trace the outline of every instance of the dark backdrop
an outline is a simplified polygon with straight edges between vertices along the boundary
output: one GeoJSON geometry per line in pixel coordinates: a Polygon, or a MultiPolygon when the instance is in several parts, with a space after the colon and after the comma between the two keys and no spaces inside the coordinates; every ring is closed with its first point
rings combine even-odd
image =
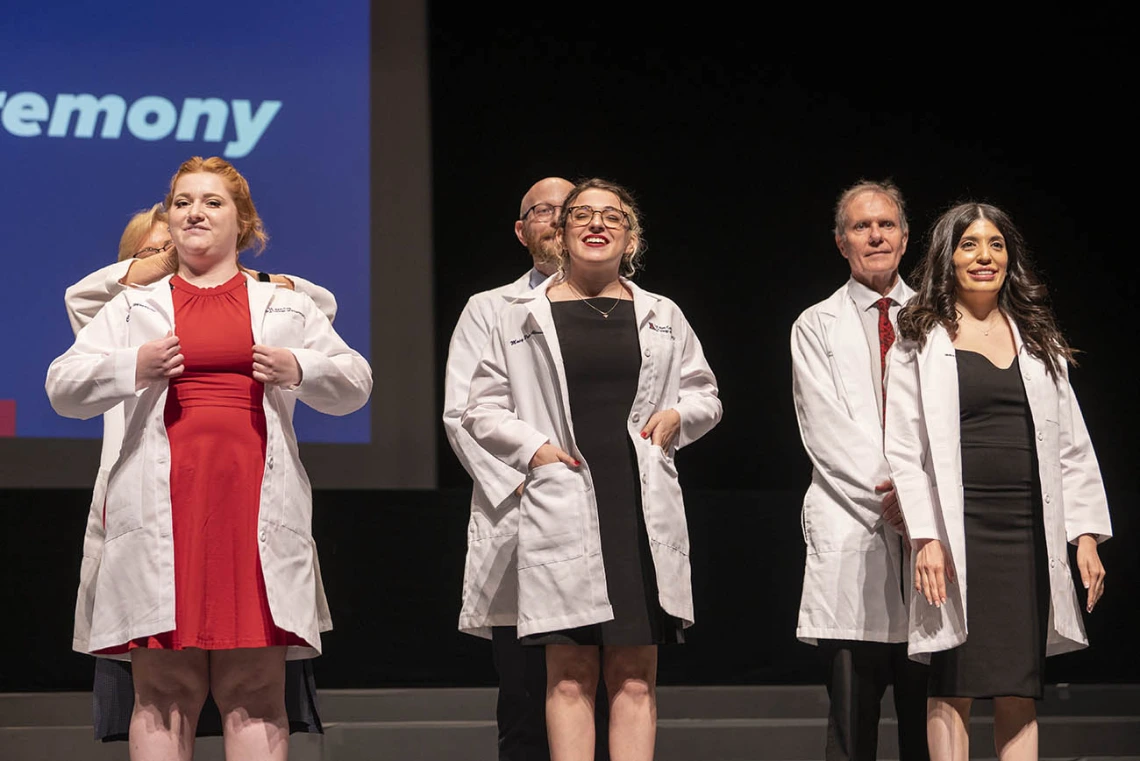
{"type": "MultiPolygon", "coordinates": [[[[921,254],[924,231],[945,207],[966,197],[991,201],[1013,214],[1049,283],[1062,327],[1083,355],[1072,377],[1102,464],[1117,537],[1101,549],[1109,573],[1106,598],[1088,622],[1093,648],[1048,662],[1053,681],[1140,681],[1140,662],[1131,655],[1140,567],[1132,547],[1137,479],[1131,434],[1139,420],[1131,353],[1136,345],[1135,166],[1115,20],[1100,17],[1030,43],[994,19],[946,20],[947,31],[901,30],[881,15],[848,19],[803,8],[760,25],[687,6],[687,18],[671,23],[610,11],[605,5],[533,7],[511,20],[436,5],[430,14],[437,376],[441,376],[450,331],[468,294],[515,279],[529,264],[511,229],[523,191],[543,175],[603,176],[630,186],[642,205],[650,247],[639,283],[678,301],[693,324],[719,380],[726,413],[721,426],[678,457],[690,515],[698,622],[685,646],[662,651],[663,683],[814,682],[813,650],[793,640],[803,558],[797,510],[809,477],[792,410],[787,336],[798,312],[838,288],[848,273],[830,235],[834,197],[860,177],[893,177],[910,201],[911,238],[904,274],[921,254]]],[[[439,490],[416,492],[318,492],[315,528],[335,623],[316,672],[323,687],[489,683],[493,680],[487,643],[456,633],[468,483],[439,430],[439,490]]],[[[0,492],[6,582],[0,590],[1,630],[0,690],[81,688],[89,684],[90,660],[67,651],[87,493],[80,491],[0,492]]],[[[398,358],[377,358],[375,372],[399,372],[398,358]]]]}

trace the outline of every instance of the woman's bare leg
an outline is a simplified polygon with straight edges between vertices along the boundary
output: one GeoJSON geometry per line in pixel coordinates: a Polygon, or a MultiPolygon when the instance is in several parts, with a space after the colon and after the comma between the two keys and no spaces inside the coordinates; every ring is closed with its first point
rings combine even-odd
{"type": "Polygon", "coordinates": [[[602,651],[603,671],[610,702],[610,716],[609,745],[611,761],[652,761],[654,754],[657,717],[656,688],[657,645],[644,646],[605,646],[602,651]]]}
{"type": "Polygon", "coordinates": [[[1032,698],[1010,697],[995,697],[993,701],[994,707],[994,738],[995,748],[999,761],[1038,761],[1038,728],[1035,702],[1032,698]]]}
{"type": "Polygon", "coordinates": [[[285,647],[265,647],[210,651],[210,688],[222,718],[225,753],[227,761],[285,761],[288,756],[289,728],[285,705],[285,647]]]}
{"type": "Polygon", "coordinates": [[[131,651],[132,667],[135,701],[129,728],[129,756],[132,761],[189,761],[193,755],[195,733],[200,712],[208,691],[209,677],[207,652],[200,650],[168,650],[140,648],[131,651]]]}
{"type": "Polygon", "coordinates": [[[969,739],[968,728],[972,699],[968,698],[944,698],[932,697],[928,699],[927,718],[927,734],[931,761],[967,761],[969,752],[969,739]]]}
{"type": "Polygon", "coordinates": [[[547,667],[547,690],[546,707],[547,729],[552,761],[594,761],[595,735],[594,704],[599,675],[599,648],[595,646],[549,645],[545,647],[547,667]]]}

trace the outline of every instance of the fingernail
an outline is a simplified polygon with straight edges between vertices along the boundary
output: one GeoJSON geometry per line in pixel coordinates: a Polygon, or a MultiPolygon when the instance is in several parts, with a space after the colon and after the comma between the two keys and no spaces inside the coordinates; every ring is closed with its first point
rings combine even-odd
{"type": "Polygon", "coordinates": [[[643,438],[647,438],[648,437],[648,433],[644,431],[641,434],[642,439],[643,438]]]}
{"type": "Polygon", "coordinates": [[[575,459],[573,463],[575,467],[576,467],[580,465],[580,461],[576,460],[575,459]]]}

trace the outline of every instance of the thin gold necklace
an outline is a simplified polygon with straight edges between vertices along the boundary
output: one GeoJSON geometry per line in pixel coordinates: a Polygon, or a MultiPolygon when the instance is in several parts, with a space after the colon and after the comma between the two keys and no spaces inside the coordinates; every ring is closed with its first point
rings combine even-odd
{"type": "Polygon", "coordinates": [[[578,298],[578,300],[595,311],[603,316],[603,318],[608,319],[609,314],[613,312],[621,301],[621,294],[616,298],[614,304],[608,309],[604,311],[591,304],[587,297],[579,292],[569,279],[566,280],[567,285],[578,298]]]}
{"type": "Polygon", "coordinates": [[[995,319],[985,321],[989,324],[988,328],[981,327],[982,324],[979,320],[979,328],[983,333],[984,336],[988,336],[992,330],[999,323],[1001,316],[1000,310],[995,319]]]}

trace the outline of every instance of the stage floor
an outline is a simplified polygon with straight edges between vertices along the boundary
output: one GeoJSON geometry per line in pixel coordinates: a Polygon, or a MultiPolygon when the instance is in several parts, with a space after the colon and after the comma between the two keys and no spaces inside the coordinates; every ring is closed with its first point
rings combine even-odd
{"type": "MultiPolygon", "coordinates": [[[[493,761],[496,757],[495,690],[487,688],[427,689],[321,690],[318,696],[326,735],[292,735],[290,761],[493,761]]],[[[822,758],[827,700],[822,686],[663,686],[659,688],[658,761],[797,761],[822,758]]],[[[1140,761],[1140,685],[1051,685],[1039,707],[1041,760],[1140,761]]],[[[0,759],[7,761],[98,761],[127,758],[126,743],[99,744],[92,740],[89,692],[0,693],[0,759]]],[[[989,702],[979,700],[971,727],[971,758],[994,758],[989,702]]],[[[889,692],[884,701],[880,737],[880,759],[897,759],[893,712],[889,692]]],[[[200,740],[194,757],[200,761],[223,760],[220,737],[200,740]]]]}

